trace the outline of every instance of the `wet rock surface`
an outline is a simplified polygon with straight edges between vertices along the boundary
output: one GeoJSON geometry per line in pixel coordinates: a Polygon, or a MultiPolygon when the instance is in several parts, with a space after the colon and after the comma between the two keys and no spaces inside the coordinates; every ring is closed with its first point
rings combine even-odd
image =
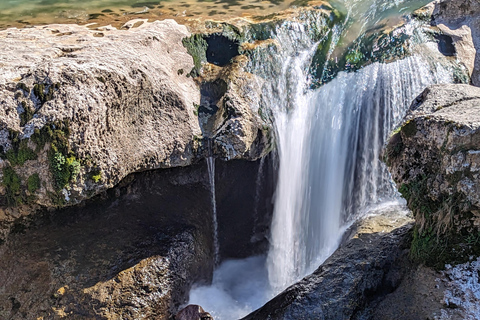
{"type": "MultiPolygon", "coordinates": [[[[206,163],[202,162],[193,166],[144,172],[130,175],[118,186],[80,206],[26,217],[18,221],[7,243],[0,246],[0,319],[55,319],[63,317],[89,319],[170,319],[185,302],[192,283],[208,283],[213,271],[213,221],[206,163]]],[[[226,207],[218,206],[219,230],[224,236],[225,243],[238,243],[237,251],[227,250],[222,251],[222,258],[229,258],[228,254],[239,256],[248,256],[263,249],[260,245],[251,243],[254,217],[253,196],[259,162],[217,163],[221,176],[217,179],[219,187],[234,180],[238,189],[235,195],[219,193],[216,199],[227,202],[243,213],[245,223],[236,225],[235,233],[224,234],[233,223],[226,207]]],[[[258,207],[259,220],[268,219],[269,214],[258,207]]]]}
{"type": "Polygon", "coordinates": [[[480,224],[479,171],[480,121],[479,113],[480,91],[477,87],[466,85],[435,85],[426,89],[413,103],[400,130],[391,137],[386,150],[386,161],[399,190],[407,201],[415,216],[416,224],[412,246],[412,257],[437,268],[443,268],[445,263],[457,263],[467,261],[471,254],[480,254],[479,238],[480,234],[480,224]]]}
{"type": "Polygon", "coordinates": [[[213,317],[200,306],[198,305],[188,305],[183,309],[178,312],[175,317],[175,320],[213,320],[213,317]]]}
{"type": "Polygon", "coordinates": [[[399,284],[404,275],[400,262],[405,259],[408,235],[411,228],[411,219],[406,216],[404,211],[396,209],[383,215],[370,217],[353,227],[348,240],[312,274],[290,287],[263,306],[263,307],[242,319],[355,319],[360,316],[367,305],[378,297],[393,291],[399,284]]]}

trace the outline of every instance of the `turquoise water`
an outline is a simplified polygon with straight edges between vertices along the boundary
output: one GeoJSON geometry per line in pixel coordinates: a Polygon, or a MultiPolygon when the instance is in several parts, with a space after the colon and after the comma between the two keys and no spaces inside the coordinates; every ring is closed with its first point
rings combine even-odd
{"type": "Polygon", "coordinates": [[[178,19],[202,16],[216,17],[237,16],[262,13],[267,14],[287,8],[293,0],[192,0],[151,1],[127,0],[0,0],[0,28],[17,27],[32,25],[56,23],[93,23],[119,25],[134,18],[163,19],[172,17],[178,19]]]}

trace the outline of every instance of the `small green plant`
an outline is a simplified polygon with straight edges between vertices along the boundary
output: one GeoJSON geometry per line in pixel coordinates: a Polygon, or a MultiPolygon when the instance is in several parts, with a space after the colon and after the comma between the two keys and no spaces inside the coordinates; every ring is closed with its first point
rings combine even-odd
{"type": "Polygon", "coordinates": [[[38,99],[42,105],[48,101],[52,100],[53,98],[54,90],[59,88],[59,84],[46,85],[42,83],[37,83],[39,84],[34,84],[33,91],[33,93],[38,99]]]}
{"type": "Polygon", "coordinates": [[[28,140],[26,139],[20,140],[18,132],[14,131],[10,131],[9,135],[12,145],[12,147],[5,153],[0,154],[1,157],[8,160],[12,166],[22,165],[29,160],[33,160],[37,159],[37,154],[32,149],[28,147],[28,140]]]}
{"type": "Polygon", "coordinates": [[[21,103],[22,107],[24,110],[25,111],[20,114],[20,126],[24,126],[32,119],[34,115],[34,111],[23,101],[21,103]]]}
{"type": "Polygon", "coordinates": [[[79,161],[73,156],[70,157],[66,159],[66,164],[70,173],[70,180],[76,180],[77,177],[80,172],[81,168],[81,165],[79,161]]]}
{"type": "Polygon", "coordinates": [[[199,112],[199,109],[200,105],[194,103],[194,110],[193,112],[195,116],[198,116],[199,112]]]}
{"type": "Polygon", "coordinates": [[[6,190],[6,198],[8,206],[15,206],[22,203],[21,190],[21,179],[12,167],[8,166],[3,168],[3,184],[6,190]]]}
{"type": "Polygon", "coordinates": [[[202,64],[207,61],[206,53],[208,45],[206,41],[201,34],[193,34],[192,36],[188,37],[182,39],[183,46],[187,49],[187,51],[192,57],[194,61],[194,67],[189,74],[193,77],[198,77],[201,71],[202,64]]]}
{"type": "Polygon", "coordinates": [[[40,188],[40,178],[38,174],[39,173],[35,173],[28,177],[27,182],[27,190],[32,194],[37,190],[40,188]]]}
{"type": "Polygon", "coordinates": [[[96,183],[100,182],[102,178],[101,171],[100,169],[94,169],[94,170],[90,172],[90,178],[96,183]]]}
{"type": "Polygon", "coordinates": [[[30,91],[30,90],[26,84],[19,82],[21,83],[17,83],[16,88],[21,90],[25,92],[24,93],[28,94],[30,91]]]}
{"type": "Polygon", "coordinates": [[[50,167],[54,177],[55,187],[58,191],[66,187],[70,181],[74,181],[80,172],[81,166],[80,162],[73,156],[66,158],[61,152],[57,151],[56,152],[52,151],[50,157],[50,167]]]}

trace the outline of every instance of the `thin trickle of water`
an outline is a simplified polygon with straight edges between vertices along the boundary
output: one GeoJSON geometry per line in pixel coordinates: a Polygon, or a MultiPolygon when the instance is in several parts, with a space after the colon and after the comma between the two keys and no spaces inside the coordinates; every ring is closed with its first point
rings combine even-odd
{"type": "Polygon", "coordinates": [[[209,147],[209,156],[206,158],[208,170],[209,181],[211,197],[212,213],[213,235],[214,260],[214,265],[217,266],[220,261],[220,256],[219,252],[220,248],[218,236],[218,230],[217,211],[216,200],[215,177],[215,159],[212,155],[211,148],[211,140],[209,140],[208,149],[209,147]]]}
{"type": "Polygon", "coordinates": [[[263,178],[263,174],[265,159],[267,157],[262,157],[260,160],[259,166],[256,179],[255,188],[254,208],[254,212],[253,217],[254,217],[252,234],[253,236],[252,241],[258,240],[256,239],[258,224],[258,218],[259,220],[258,213],[258,209],[261,195],[263,178]]]}

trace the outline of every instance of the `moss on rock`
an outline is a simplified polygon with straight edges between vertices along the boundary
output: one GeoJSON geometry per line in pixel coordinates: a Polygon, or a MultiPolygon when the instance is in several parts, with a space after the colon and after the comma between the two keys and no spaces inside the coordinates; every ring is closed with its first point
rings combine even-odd
{"type": "Polygon", "coordinates": [[[189,74],[193,77],[197,77],[200,73],[203,65],[207,60],[206,54],[208,45],[202,34],[193,34],[192,36],[182,39],[182,42],[187,51],[192,57],[194,61],[194,67],[189,74]]]}
{"type": "Polygon", "coordinates": [[[27,182],[27,190],[32,194],[40,188],[40,178],[38,173],[35,173],[28,177],[27,182]]]}

